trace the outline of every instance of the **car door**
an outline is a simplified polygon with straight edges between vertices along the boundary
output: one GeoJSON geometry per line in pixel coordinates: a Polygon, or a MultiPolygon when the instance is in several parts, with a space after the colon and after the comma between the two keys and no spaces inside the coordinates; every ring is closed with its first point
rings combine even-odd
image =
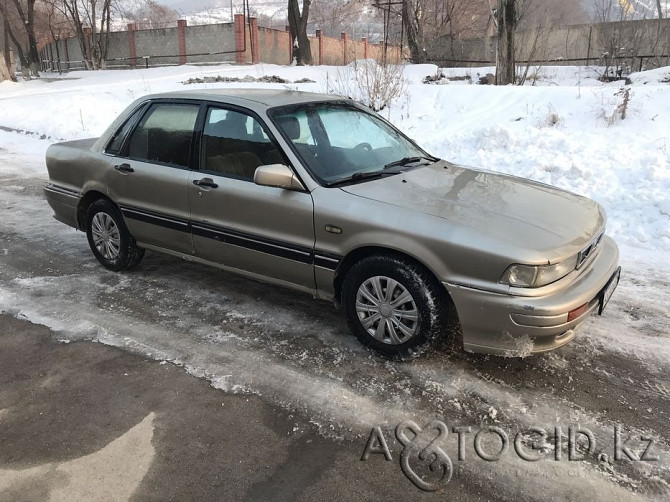
{"type": "Polygon", "coordinates": [[[127,137],[118,140],[117,136],[127,127],[125,123],[110,143],[110,148],[116,143],[123,143],[117,153],[111,148],[113,170],[109,170],[107,178],[108,195],[120,206],[128,228],[140,245],[151,246],[192,255],[194,251],[189,222],[190,212],[187,189],[190,174],[189,169],[193,155],[195,126],[200,108],[200,103],[172,101],[157,101],[146,106],[130,132],[126,132],[127,137]]]}
{"type": "Polygon", "coordinates": [[[203,115],[198,171],[193,171],[188,186],[188,196],[191,212],[193,239],[196,255],[201,258],[258,276],[284,282],[310,291],[314,289],[314,278],[312,261],[314,241],[312,196],[306,191],[296,191],[256,185],[253,181],[255,169],[262,165],[288,162],[278,146],[258,117],[242,109],[221,107],[211,105],[203,115]]]}

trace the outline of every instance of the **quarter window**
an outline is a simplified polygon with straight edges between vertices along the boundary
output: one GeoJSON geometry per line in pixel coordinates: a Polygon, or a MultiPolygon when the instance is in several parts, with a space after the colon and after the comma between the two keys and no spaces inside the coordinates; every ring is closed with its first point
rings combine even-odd
{"type": "Polygon", "coordinates": [[[167,103],[160,103],[152,106],[142,119],[132,134],[129,143],[128,156],[133,159],[188,168],[190,156],[192,137],[199,109],[199,105],[167,103]]]}

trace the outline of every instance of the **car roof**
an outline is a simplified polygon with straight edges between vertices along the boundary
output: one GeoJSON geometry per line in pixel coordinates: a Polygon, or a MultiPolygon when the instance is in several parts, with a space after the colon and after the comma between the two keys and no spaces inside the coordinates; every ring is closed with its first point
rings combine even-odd
{"type": "Polygon", "coordinates": [[[233,104],[250,107],[256,107],[260,106],[265,108],[311,102],[334,101],[350,101],[349,99],[338,96],[283,89],[250,89],[228,88],[221,88],[217,89],[210,89],[177,91],[150,95],[147,99],[158,99],[162,98],[177,99],[198,99],[233,104]]]}

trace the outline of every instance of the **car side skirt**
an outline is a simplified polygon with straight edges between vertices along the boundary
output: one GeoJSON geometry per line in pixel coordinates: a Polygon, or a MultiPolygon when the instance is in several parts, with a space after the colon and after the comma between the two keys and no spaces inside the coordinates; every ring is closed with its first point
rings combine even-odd
{"type": "Polygon", "coordinates": [[[173,256],[180,258],[186,261],[202,264],[218,268],[235,274],[253,279],[261,282],[280,286],[310,294],[316,298],[321,298],[316,289],[303,287],[289,282],[265,276],[244,270],[231,267],[218,263],[206,260],[192,255],[188,255],[138,241],[138,246],[144,248],[173,256]]]}

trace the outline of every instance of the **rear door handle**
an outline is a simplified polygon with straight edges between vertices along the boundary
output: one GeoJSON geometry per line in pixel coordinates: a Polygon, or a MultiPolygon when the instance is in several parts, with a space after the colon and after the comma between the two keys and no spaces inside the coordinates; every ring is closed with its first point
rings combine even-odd
{"type": "Polygon", "coordinates": [[[121,172],[129,173],[134,172],[134,170],[130,165],[126,163],[122,163],[122,164],[113,166],[115,169],[121,172]]]}
{"type": "Polygon", "coordinates": [[[217,188],[218,188],[218,184],[217,184],[210,178],[202,178],[204,179],[197,180],[193,180],[193,184],[200,187],[217,188]]]}

